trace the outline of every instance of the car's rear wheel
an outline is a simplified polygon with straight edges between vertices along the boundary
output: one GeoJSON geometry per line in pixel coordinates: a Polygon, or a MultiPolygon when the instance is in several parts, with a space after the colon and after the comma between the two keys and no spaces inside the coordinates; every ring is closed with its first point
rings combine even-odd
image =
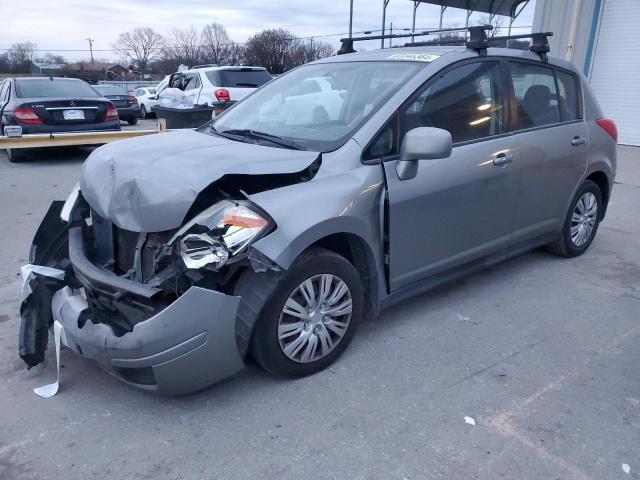
{"type": "Polygon", "coordinates": [[[6,153],[8,158],[11,163],[18,163],[23,162],[27,160],[27,154],[26,150],[22,149],[6,149],[6,153]]]}
{"type": "Polygon", "coordinates": [[[312,249],[304,254],[294,263],[265,304],[252,336],[251,351],[253,357],[264,369],[277,376],[299,377],[315,373],[325,368],[337,359],[347,347],[352,339],[363,312],[363,289],[357,270],[344,258],[326,249],[312,249]]]}
{"type": "Polygon", "coordinates": [[[600,189],[596,183],[586,180],[575,194],[564,222],[561,236],[558,240],[547,246],[548,251],[566,257],[575,257],[580,255],[588,249],[596,235],[603,211],[602,196],[600,189]]]}
{"type": "Polygon", "coordinates": [[[136,125],[138,120],[137,117],[131,117],[127,120],[129,125],[136,125]]]}
{"type": "Polygon", "coordinates": [[[141,105],[139,114],[141,119],[146,119],[148,115],[146,108],[144,105],[141,105]]]}

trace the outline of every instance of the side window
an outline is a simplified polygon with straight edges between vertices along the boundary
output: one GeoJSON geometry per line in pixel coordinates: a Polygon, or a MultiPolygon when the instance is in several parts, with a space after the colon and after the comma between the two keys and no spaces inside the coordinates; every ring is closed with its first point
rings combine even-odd
{"type": "Polygon", "coordinates": [[[9,82],[5,82],[2,84],[0,84],[0,102],[4,102],[6,101],[8,96],[8,92],[9,82]]]}
{"type": "Polygon", "coordinates": [[[564,72],[556,71],[557,78],[558,82],[559,98],[562,121],[569,121],[581,118],[581,115],[579,105],[579,91],[576,76],[564,72]]]}
{"type": "Polygon", "coordinates": [[[504,110],[502,100],[499,62],[485,61],[468,64],[452,69],[427,85],[423,90],[419,91],[415,97],[401,113],[402,133],[418,127],[435,127],[447,130],[451,133],[454,143],[484,138],[502,133],[504,129],[504,110]]]}
{"type": "Polygon", "coordinates": [[[199,75],[197,74],[190,74],[185,77],[185,80],[186,86],[184,89],[185,91],[190,90],[196,89],[200,87],[200,82],[199,75]]]}
{"type": "Polygon", "coordinates": [[[363,155],[363,160],[371,160],[380,159],[384,157],[398,153],[397,138],[397,115],[394,115],[384,128],[380,131],[365,151],[363,155]]]}
{"type": "Polygon", "coordinates": [[[555,80],[553,71],[549,68],[531,64],[509,62],[510,76],[512,81],[517,109],[516,129],[523,129],[559,123],[560,119],[560,112],[555,80]]]}

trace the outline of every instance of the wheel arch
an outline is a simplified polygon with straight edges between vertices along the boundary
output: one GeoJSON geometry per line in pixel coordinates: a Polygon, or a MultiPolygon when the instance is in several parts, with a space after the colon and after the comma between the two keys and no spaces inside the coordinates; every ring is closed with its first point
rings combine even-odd
{"type": "Polygon", "coordinates": [[[380,295],[383,291],[380,286],[380,271],[374,251],[362,236],[352,232],[341,231],[314,238],[312,242],[306,243],[305,247],[299,250],[289,263],[279,271],[271,270],[260,272],[255,271],[250,267],[245,268],[240,272],[234,286],[234,295],[239,296],[240,301],[236,323],[236,339],[239,352],[244,357],[247,353],[257,320],[263,308],[267,301],[275,291],[290,265],[299,257],[313,248],[320,247],[331,251],[341,256],[351,263],[357,271],[362,281],[364,293],[364,318],[374,317],[379,313],[380,295]]]}
{"type": "Polygon", "coordinates": [[[608,176],[603,170],[597,170],[590,173],[585,179],[592,181],[599,187],[601,194],[603,206],[603,210],[601,215],[601,219],[603,219],[605,215],[608,205],[610,197],[611,191],[611,183],[608,176]]]}
{"type": "Polygon", "coordinates": [[[372,317],[378,315],[379,295],[378,287],[379,283],[378,274],[379,270],[377,266],[376,259],[371,248],[363,238],[353,233],[345,232],[341,232],[328,235],[317,240],[306,248],[303,252],[315,247],[321,247],[334,252],[341,256],[351,263],[357,271],[361,279],[365,295],[365,317],[372,317]]]}

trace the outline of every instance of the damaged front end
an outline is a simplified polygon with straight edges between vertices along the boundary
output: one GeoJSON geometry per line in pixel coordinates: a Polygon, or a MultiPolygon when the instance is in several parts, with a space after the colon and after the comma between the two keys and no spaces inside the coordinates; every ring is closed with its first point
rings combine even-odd
{"type": "Polygon", "coordinates": [[[236,321],[240,300],[234,293],[235,280],[247,266],[253,266],[255,271],[278,267],[247,246],[273,229],[271,218],[246,201],[222,200],[194,217],[181,228],[157,233],[140,233],[124,230],[96,213],[77,189],[65,204],[53,202],[34,239],[28,265],[23,268],[24,283],[20,311],[22,319],[19,352],[29,368],[43,361],[48,341],[48,328],[56,321],[64,328],[63,343],[76,353],[99,363],[104,369],[126,382],[143,389],[170,394],[185,394],[208,386],[232,375],[241,369],[248,345],[248,336],[237,333],[236,321]]]}

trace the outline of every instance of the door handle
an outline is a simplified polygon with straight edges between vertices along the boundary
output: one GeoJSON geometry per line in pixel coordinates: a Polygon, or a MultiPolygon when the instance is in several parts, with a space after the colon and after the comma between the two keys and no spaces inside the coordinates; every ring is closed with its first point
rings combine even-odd
{"type": "Polygon", "coordinates": [[[584,144],[586,143],[586,139],[582,137],[576,136],[572,139],[571,144],[571,145],[575,146],[579,146],[584,144]]]}
{"type": "Polygon", "coordinates": [[[497,166],[501,166],[513,162],[514,158],[514,154],[509,152],[510,153],[501,153],[495,156],[493,160],[493,164],[497,166]]]}

